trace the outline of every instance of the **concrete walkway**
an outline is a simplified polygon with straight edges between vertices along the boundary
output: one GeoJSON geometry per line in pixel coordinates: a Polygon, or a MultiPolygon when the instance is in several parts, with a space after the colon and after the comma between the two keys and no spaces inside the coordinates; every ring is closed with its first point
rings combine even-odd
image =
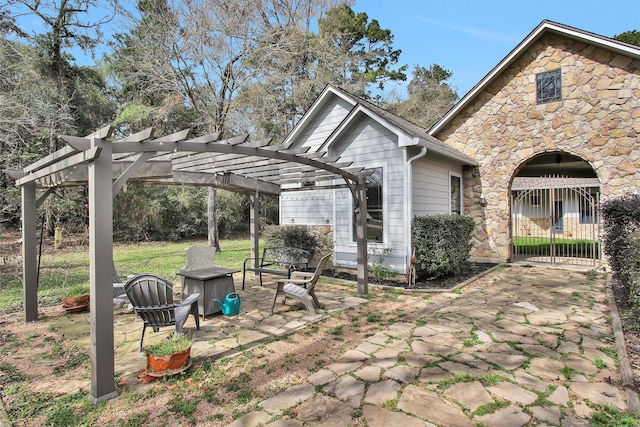
{"type": "Polygon", "coordinates": [[[516,266],[498,269],[466,286],[460,294],[450,293],[434,295],[430,306],[410,314],[405,323],[396,323],[368,338],[326,368],[310,375],[306,384],[297,385],[261,403],[259,409],[235,421],[232,426],[300,426],[304,425],[345,426],[362,417],[370,427],[411,426],[497,426],[514,427],[527,425],[586,426],[593,412],[592,405],[607,405],[627,411],[626,395],[622,391],[603,278],[592,278],[586,273],[516,266]]]}

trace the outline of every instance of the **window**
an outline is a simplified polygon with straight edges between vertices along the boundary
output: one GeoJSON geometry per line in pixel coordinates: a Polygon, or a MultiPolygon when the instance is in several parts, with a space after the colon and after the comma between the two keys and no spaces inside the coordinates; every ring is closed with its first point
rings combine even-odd
{"type": "Polygon", "coordinates": [[[536,79],[536,83],[537,103],[540,104],[558,101],[562,100],[561,85],[561,69],[550,71],[537,74],[536,79]]]}
{"type": "MultiPolygon", "coordinates": [[[[367,182],[367,228],[366,232],[367,241],[372,242],[383,242],[383,168],[379,167],[366,170],[372,172],[368,177],[367,182]]],[[[356,240],[356,217],[354,211],[353,218],[353,240],[356,240]]]]}
{"type": "Polygon", "coordinates": [[[533,206],[540,206],[540,200],[539,195],[530,195],[530,205],[533,206]]]}
{"type": "Polygon", "coordinates": [[[462,214],[461,207],[462,206],[461,199],[461,177],[456,175],[450,175],[450,213],[455,214],[462,214]]]}

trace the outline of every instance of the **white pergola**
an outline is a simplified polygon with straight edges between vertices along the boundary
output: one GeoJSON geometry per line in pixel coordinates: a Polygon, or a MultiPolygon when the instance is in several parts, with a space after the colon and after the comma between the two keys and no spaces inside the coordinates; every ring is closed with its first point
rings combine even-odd
{"type": "Polygon", "coordinates": [[[25,322],[38,320],[36,210],[58,186],[88,185],[89,202],[91,377],[91,396],[95,403],[117,396],[114,378],[114,346],[112,290],[113,256],[113,199],[128,181],[162,184],[179,184],[216,187],[249,194],[251,206],[250,222],[252,259],[258,257],[258,193],[279,195],[285,191],[298,191],[309,188],[289,184],[314,182],[317,188],[349,188],[353,197],[356,216],[358,294],[368,294],[366,223],[366,197],[366,175],[361,168],[352,168],[337,157],[327,157],[326,153],[311,151],[307,148],[292,148],[283,144],[270,145],[270,140],[249,141],[249,134],[221,140],[218,132],[190,139],[190,129],[155,139],[151,128],[116,141],[110,141],[114,127],[108,126],[85,137],[60,136],[67,146],[27,166],[21,171],[7,171],[21,189],[22,200],[23,276],[23,295],[25,322]],[[37,189],[46,189],[41,195],[37,198],[37,189]]]}

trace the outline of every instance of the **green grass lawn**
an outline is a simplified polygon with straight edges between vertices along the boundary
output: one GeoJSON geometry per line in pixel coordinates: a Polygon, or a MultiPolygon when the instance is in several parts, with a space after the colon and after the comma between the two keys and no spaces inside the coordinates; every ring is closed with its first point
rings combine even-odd
{"type": "MultiPolygon", "coordinates": [[[[591,257],[594,251],[598,254],[599,248],[599,242],[591,240],[582,239],[554,238],[556,250],[556,256],[572,256],[591,257]]],[[[513,238],[513,244],[516,254],[523,254],[547,256],[550,255],[551,241],[550,237],[526,236],[518,236],[513,238]]]]}
{"type": "MultiPolygon", "coordinates": [[[[115,244],[113,251],[114,262],[119,275],[146,273],[157,274],[173,282],[180,281],[176,273],[186,262],[185,249],[190,246],[207,244],[205,240],[197,241],[190,240],[179,242],[149,242],[134,244],[115,244]]],[[[63,290],[72,286],[89,282],[89,251],[87,247],[78,251],[68,252],[58,252],[42,256],[38,292],[40,304],[45,305],[58,303],[63,290]]],[[[22,264],[0,265],[0,310],[6,311],[19,309],[22,304],[22,264]]],[[[250,239],[237,239],[221,240],[220,245],[222,252],[216,254],[215,263],[221,266],[241,270],[244,259],[250,256],[250,239]]]]}

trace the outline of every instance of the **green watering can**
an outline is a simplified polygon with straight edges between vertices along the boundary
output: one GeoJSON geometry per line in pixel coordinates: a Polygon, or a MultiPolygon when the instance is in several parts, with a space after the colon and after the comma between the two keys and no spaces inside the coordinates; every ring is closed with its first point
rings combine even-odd
{"type": "Polygon", "coordinates": [[[212,300],[219,304],[222,310],[223,315],[228,316],[234,316],[238,314],[240,309],[240,304],[241,302],[239,294],[235,292],[226,295],[224,303],[217,299],[212,300]]]}

